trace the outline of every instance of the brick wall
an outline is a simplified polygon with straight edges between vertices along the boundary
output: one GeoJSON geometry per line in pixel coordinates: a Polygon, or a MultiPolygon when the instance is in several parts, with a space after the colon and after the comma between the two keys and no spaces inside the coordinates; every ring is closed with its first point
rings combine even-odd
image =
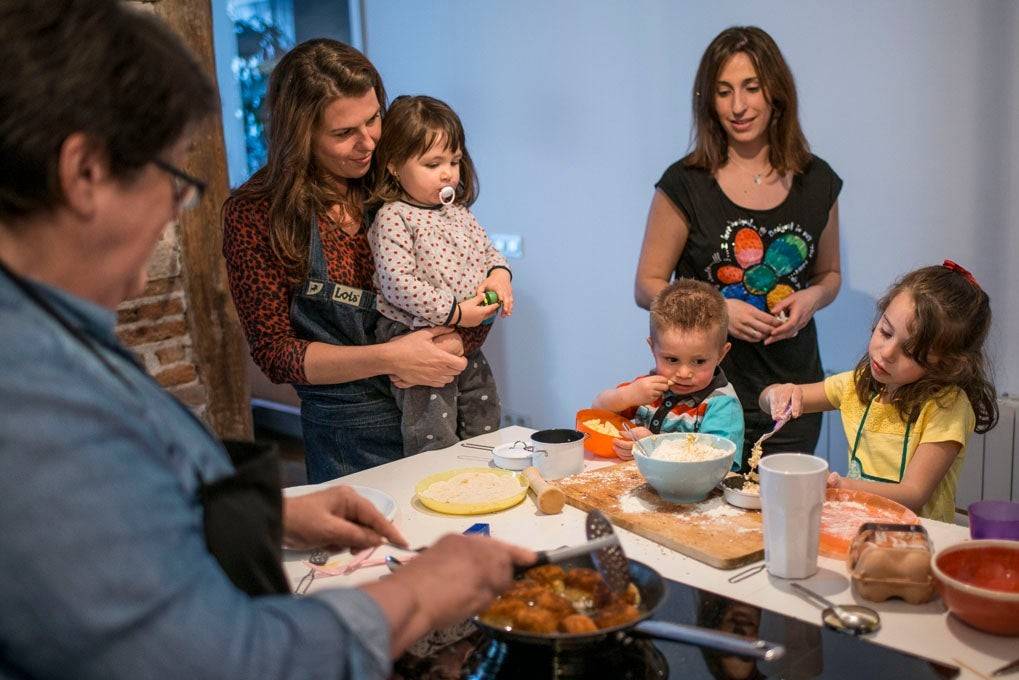
{"type": "Polygon", "coordinates": [[[188,311],[182,276],[182,270],[177,227],[171,224],[165,231],[148,266],[148,283],[142,295],[121,304],[118,308],[117,334],[122,342],[133,350],[148,372],[175,396],[200,417],[205,416],[209,401],[208,391],[202,383],[195,364],[187,316],[188,311]]]}

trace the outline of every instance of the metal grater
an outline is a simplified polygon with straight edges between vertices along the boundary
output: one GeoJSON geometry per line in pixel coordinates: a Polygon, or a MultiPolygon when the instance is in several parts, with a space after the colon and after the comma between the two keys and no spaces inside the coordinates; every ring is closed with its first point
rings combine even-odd
{"type": "MultiPolygon", "coordinates": [[[[628,561],[618,541],[615,545],[595,551],[592,555],[593,562],[610,590],[617,594],[624,592],[629,582],[629,570],[628,561]]],[[[586,532],[588,540],[592,540],[606,536],[614,535],[613,527],[606,517],[598,510],[592,510],[586,516],[586,532]]]]}

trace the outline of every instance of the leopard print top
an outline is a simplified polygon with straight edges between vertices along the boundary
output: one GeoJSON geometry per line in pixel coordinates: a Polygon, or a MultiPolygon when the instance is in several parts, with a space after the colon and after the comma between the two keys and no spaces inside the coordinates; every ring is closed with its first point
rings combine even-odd
{"type": "MultiPolygon", "coordinates": [[[[277,383],[307,384],[304,366],[305,354],[310,341],[297,338],[289,314],[292,291],[283,265],[272,251],[269,239],[268,202],[229,198],[223,209],[223,249],[231,292],[255,362],[270,380],[277,383]]],[[[367,290],[373,290],[374,265],[365,230],[350,235],[339,229],[323,230],[321,235],[329,276],[333,282],[367,290]]],[[[487,327],[459,329],[467,354],[481,347],[487,327]]]]}

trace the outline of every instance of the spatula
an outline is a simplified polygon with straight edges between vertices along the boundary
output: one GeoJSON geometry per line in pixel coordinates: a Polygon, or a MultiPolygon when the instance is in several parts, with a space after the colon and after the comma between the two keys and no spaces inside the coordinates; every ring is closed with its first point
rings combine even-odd
{"type": "MultiPolygon", "coordinates": [[[[597,569],[611,591],[618,594],[625,591],[629,582],[629,569],[627,559],[617,539],[614,544],[592,552],[592,559],[597,569]]],[[[588,540],[601,539],[608,536],[615,536],[612,525],[604,515],[598,510],[592,510],[586,516],[586,533],[588,540]]]]}

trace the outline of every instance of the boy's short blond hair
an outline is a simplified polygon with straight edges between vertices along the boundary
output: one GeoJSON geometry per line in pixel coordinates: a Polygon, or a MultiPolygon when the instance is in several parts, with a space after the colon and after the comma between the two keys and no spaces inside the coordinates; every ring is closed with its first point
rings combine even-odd
{"type": "Polygon", "coordinates": [[[658,332],[674,328],[685,331],[698,330],[716,333],[720,347],[726,342],[728,323],[727,309],[724,298],[716,288],[707,283],[687,278],[679,278],[656,295],[650,307],[650,330],[652,341],[656,340],[658,332]]]}

